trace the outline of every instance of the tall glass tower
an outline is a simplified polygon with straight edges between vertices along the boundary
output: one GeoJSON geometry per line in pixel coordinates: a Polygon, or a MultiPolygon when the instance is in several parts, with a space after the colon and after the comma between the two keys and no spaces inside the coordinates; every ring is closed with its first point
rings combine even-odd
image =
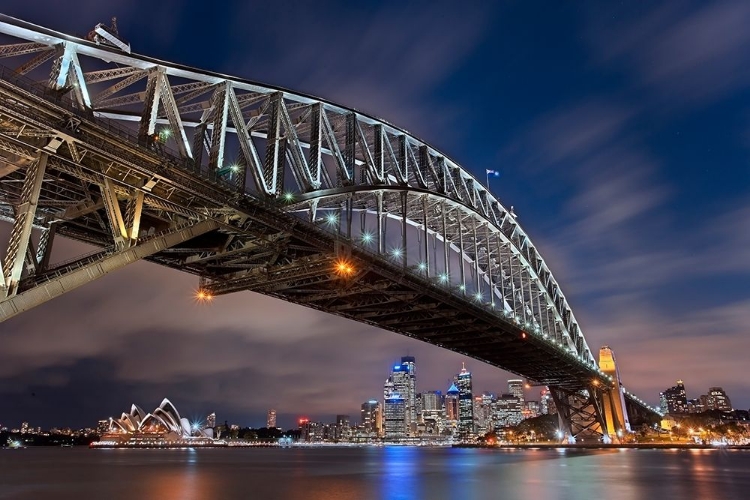
{"type": "Polygon", "coordinates": [[[472,387],[472,377],[470,373],[462,363],[462,370],[456,377],[456,386],[459,391],[458,404],[458,428],[460,437],[465,438],[474,433],[473,398],[472,387]]]}
{"type": "Polygon", "coordinates": [[[409,434],[416,430],[417,419],[415,357],[407,356],[402,358],[401,363],[393,366],[391,374],[384,385],[384,401],[395,395],[403,399],[404,405],[404,415],[406,432],[409,434]]]}

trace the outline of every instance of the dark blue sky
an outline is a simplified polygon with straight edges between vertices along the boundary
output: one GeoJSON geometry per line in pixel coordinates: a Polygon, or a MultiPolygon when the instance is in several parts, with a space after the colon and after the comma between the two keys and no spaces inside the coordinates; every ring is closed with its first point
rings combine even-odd
{"type": "MultiPolygon", "coordinates": [[[[478,2],[468,7],[455,2],[226,2],[81,2],[75,10],[61,2],[10,2],[4,3],[4,13],[63,32],[82,34],[114,14],[134,52],[313,94],[381,117],[428,141],[481,178],[486,167],[502,171],[491,187],[506,206],[511,204],[563,287],[593,351],[608,343],[616,352],[626,387],[654,404],[660,391],[682,377],[692,398],[717,384],[726,388],[736,408],[750,407],[750,382],[743,376],[750,343],[750,64],[750,2],[478,2]]],[[[463,357],[398,336],[247,293],[220,298],[210,308],[196,308],[191,299],[194,278],[146,264],[138,264],[0,326],[0,422],[15,425],[22,417],[39,424],[83,425],[125,409],[132,400],[150,408],[166,395],[187,413],[219,412],[219,417],[259,426],[268,406],[288,418],[305,413],[330,419],[336,413],[355,413],[363,400],[379,396],[391,362],[408,351],[419,361],[419,390],[445,389],[463,357]]],[[[468,359],[477,390],[504,391],[506,374],[468,359]]]]}

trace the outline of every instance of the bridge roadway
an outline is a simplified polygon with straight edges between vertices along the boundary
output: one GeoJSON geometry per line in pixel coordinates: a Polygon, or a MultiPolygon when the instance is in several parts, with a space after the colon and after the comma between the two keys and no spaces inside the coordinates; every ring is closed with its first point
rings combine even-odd
{"type": "MultiPolygon", "coordinates": [[[[578,430],[589,430],[601,424],[600,393],[620,389],[620,382],[600,370],[557,283],[514,217],[466,171],[413,136],[377,119],[317,99],[128,54],[0,15],[0,32],[34,41],[0,46],[0,58],[37,54],[14,70],[0,68],[0,216],[14,224],[3,266],[5,299],[0,304],[1,321],[140,258],[199,276],[201,299],[248,289],[405,335],[467,355],[552,388],[558,405],[591,420],[578,430]],[[100,249],[70,262],[49,263],[56,234],[89,244],[100,249]],[[55,60],[47,84],[26,78],[27,69],[46,57],[55,60]],[[143,91],[112,98],[140,78],[148,80],[143,91]],[[100,65],[85,73],[78,56],[86,54],[100,65]],[[97,82],[119,81],[93,97],[97,82]],[[230,163],[227,149],[237,147],[240,160],[230,163]],[[118,69],[100,69],[108,60],[118,62],[118,69]],[[32,226],[41,234],[37,240],[31,237],[32,226]],[[193,128],[192,148],[186,135],[193,128]],[[176,84],[168,78],[192,80],[176,84]]],[[[624,392],[629,413],[648,417],[656,414],[634,395],[624,392]]]]}

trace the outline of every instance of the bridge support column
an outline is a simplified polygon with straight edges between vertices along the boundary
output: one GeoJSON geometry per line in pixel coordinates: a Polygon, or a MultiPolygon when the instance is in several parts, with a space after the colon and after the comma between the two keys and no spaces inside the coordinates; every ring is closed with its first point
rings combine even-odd
{"type": "Polygon", "coordinates": [[[50,273],[44,280],[38,282],[28,289],[19,293],[12,297],[0,302],[0,323],[14,316],[74,289],[86,284],[125,266],[200,235],[219,228],[219,224],[212,220],[205,220],[186,227],[181,227],[160,236],[155,237],[140,244],[114,253],[104,253],[94,260],[85,259],[62,269],[59,273],[50,273]]]}
{"type": "Polygon", "coordinates": [[[29,248],[31,233],[39,197],[48,159],[48,153],[40,152],[37,160],[31,163],[28,167],[21,194],[21,203],[18,207],[14,224],[11,233],[3,266],[5,295],[10,296],[15,294],[23,271],[26,255],[29,248]]]}
{"type": "Polygon", "coordinates": [[[614,440],[620,440],[625,433],[631,432],[630,424],[619,374],[616,364],[614,352],[607,346],[603,346],[600,350],[599,359],[599,367],[604,373],[610,377],[612,381],[611,386],[602,390],[602,405],[606,427],[606,433],[614,440]]]}
{"type": "Polygon", "coordinates": [[[574,442],[588,438],[597,440],[602,436],[605,426],[601,409],[600,396],[595,388],[578,391],[568,391],[550,386],[550,391],[558,413],[560,430],[566,438],[574,442]]]}

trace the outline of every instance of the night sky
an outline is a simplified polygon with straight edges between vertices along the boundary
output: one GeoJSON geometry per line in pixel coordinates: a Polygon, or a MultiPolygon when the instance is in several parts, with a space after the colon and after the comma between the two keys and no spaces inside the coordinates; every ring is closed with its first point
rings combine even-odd
{"type": "MultiPolygon", "coordinates": [[[[4,13],[63,32],[82,35],[116,14],[121,32],[136,53],[293,89],[374,114],[424,139],[482,179],[487,168],[502,172],[490,186],[506,206],[511,205],[563,288],[593,352],[606,343],[615,350],[625,386],[651,404],[658,404],[658,392],[684,378],[689,398],[705,394],[710,386],[724,386],[735,408],[750,408],[750,377],[746,376],[750,339],[750,2],[475,2],[377,2],[222,2],[118,1],[40,2],[9,0],[3,3],[4,13]]],[[[277,409],[282,427],[301,414],[331,422],[338,412],[357,418],[361,402],[380,397],[391,363],[407,353],[417,358],[418,390],[446,389],[463,360],[474,374],[474,391],[505,392],[508,374],[473,360],[394,334],[247,292],[221,297],[208,306],[193,301],[196,278],[147,263],[138,263],[0,325],[0,424],[90,426],[137,403],[149,411],[168,396],[184,415],[195,418],[216,410],[218,420],[262,427],[268,407],[277,409]]],[[[75,251],[76,245],[66,241],[60,252],[75,251]]]]}

